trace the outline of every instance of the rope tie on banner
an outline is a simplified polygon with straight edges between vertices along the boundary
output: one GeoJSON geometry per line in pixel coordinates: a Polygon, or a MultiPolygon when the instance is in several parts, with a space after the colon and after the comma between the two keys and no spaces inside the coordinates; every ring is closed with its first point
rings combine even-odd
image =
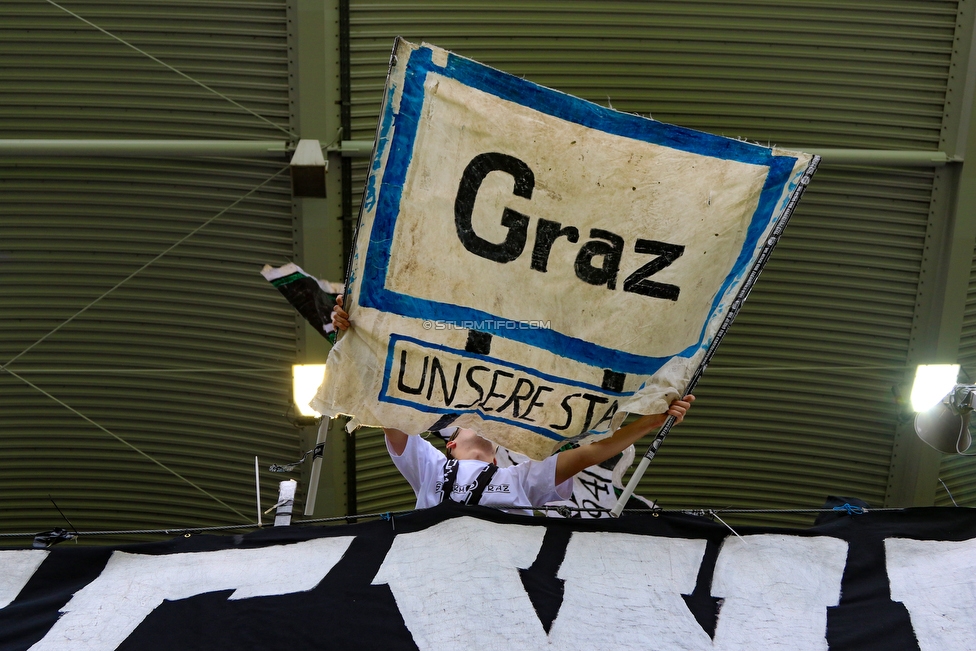
{"type": "Polygon", "coordinates": [[[863,507],[849,504],[848,502],[843,505],[837,506],[832,508],[832,511],[845,512],[849,515],[860,515],[865,513],[865,509],[863,507]]]}
{"type": "Polygon", "coordinates": [[[745,544],[746,542],[739,534],[714,511],[710,510],[708,513],[712,518],[716,519],[727,528],[738,538],[745,544]]]}
{"type": "MultiPolygon", "coordinates": [[[[700,517],[707,517],[713,520],[717,520],[728,529],[745,544],[746,542],[733,528],[718,515],[718,512],[713,509],[693,509],[680,512],[684,514],[700,517]]],[[[664,513],[663,509],[655,508],[654,516],[657,517],[658,513],[664,513]]]]}
{"type": "Polygon", "coordinates": [[[391,524],[393,530],[395,530],[395,523],[394,518],[392,513],[387,512],[380,515],[380,518],[385,521],[389,521],[391,524]]]}

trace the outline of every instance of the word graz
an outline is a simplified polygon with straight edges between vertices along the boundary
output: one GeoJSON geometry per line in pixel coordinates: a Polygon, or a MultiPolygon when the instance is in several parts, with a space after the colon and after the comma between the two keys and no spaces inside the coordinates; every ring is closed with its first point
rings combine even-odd
{"type": "Polygon", "coordinates": [[[393,370],[397,392],[403,399],[415,396],[425,404],[458,411],[476,410],[482,413],[491,413],[523,423],[544,423],[544,427],[556,431],[566,431],[570,435],[586,432],[610,421],[618,409],[618,401],[571,385],[563,385],[514,368],[501,367],[481,359],[449,356],[401,341],[391,353],[400,367],[393,370]]]}
{"type": "MultiPolygon", "coordinates": [[[[505,207],[500,223],[509,229],[502,243],[492,243],[473,232],[472,215],[477,195],[484,179],[492,172],[501,171],[511,175],[515,181],[513,193],[517,196],[530,200],[535,182],[534,173],[523,161],[502,153],[491,152],[478,155],[468,164],[462,176],[455,202],[455,224],[459,240],[470,253],[500,263],[508,263],[520,257],[526,247],[529,216],[505,207]]],[[[614,290],[624,249],[624,239],[611,231],[593,228],[589,234],[592,239],[581,246],[575,259],[574,270],[577,277],[584,282],[614,290]],[[603,257],[599,267],[593,265],[593,259],[603,257]]],[[[657,255],[630,275],[623,281],[623,291],[676,302],[680,292],[679,286],[648,280],[650,276],[668,267],[683,254],[685,246],[652,240],[636,239],[634,253],[657,255]]],[[[550,254],[556,239],[563,237],[575,245],[579,240],[579,229],[551,220],[539,219],[531,256],[531,269],[547,273],[550,254]]]]}

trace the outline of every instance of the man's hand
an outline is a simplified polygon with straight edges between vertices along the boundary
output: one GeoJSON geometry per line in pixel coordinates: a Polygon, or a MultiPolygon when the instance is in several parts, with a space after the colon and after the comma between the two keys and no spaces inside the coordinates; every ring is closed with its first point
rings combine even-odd
{"type": "Polygon", "coordinates": [[[331,316],[331,320],[333,325],[337,330],[344,331],[350,327],[349,314],[342,308],[343,300],[343,294],[336,297],[336,305],[333,309],[331,316]]]}
{"type": "Polygon", "coordinates": [[[676,419],[676,424],[681,423],[691,406],[691,403],[695,400],[694,396],[689,394],[682,399],[677,399],[672,401],[665,415],[673,415],[676,419]]]}

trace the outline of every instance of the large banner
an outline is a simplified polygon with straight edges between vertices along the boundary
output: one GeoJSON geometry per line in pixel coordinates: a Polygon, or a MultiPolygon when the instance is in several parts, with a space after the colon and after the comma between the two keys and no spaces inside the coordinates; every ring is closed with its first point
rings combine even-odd
{"type": "Polygon", "coordinates": [[[509,449],[541,460],[566,443],[615,430],[627,412],[660,413],[686,388],[775,227],[800,189],[813,157],[702,133],[605,108],[509,75],[435,47],[398,41],[389,74],[348,282],[346,302],[354,327],[340,338],[329,359],[326,380],[313,407],[322,413],[353,415],[355,424],[395,427],[412,434],[449,424],[470,427],[509,449]]]}
{"type": "Polygon", "coordinates": [[[0,651],[202,651],[258,649],[265,651],[377,650],[646,651],[964,651],[976,649],[976,519],[971,508],[933,508],[834,516],[807,531],[736,526],[736,533],[703,517],[663,514],[588,521],[513,516],[476,507],[448,504],[386,521],[331,527],[285,527],[239,536],[192,536],[161,543],[94,548],[65,543],[48,550],[0,549],[0,651]]]}

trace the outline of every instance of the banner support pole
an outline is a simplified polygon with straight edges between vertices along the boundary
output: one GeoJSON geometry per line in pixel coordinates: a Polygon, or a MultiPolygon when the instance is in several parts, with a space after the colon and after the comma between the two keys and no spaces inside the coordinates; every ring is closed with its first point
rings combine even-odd
{"type": "Polygon", "coordinates": [[[262,528],[263,524],[262,521],[261,498],[260,486],[259,465],[259,461],[258,456],[255,456],[255,464],[254,468],[255,476],[255,489],[256,495],[257,517],[257,526],[262,528]]]}
{"type": "Polygon", "coordinates": [[[329,417],[323,416],[318,429],[316,443],[313,453],[312,464],[306,498],[304,512],[305,517],[314,515],[317,494],[321,473],[321,469],[325,444],[331,421],[329,417]]]}

